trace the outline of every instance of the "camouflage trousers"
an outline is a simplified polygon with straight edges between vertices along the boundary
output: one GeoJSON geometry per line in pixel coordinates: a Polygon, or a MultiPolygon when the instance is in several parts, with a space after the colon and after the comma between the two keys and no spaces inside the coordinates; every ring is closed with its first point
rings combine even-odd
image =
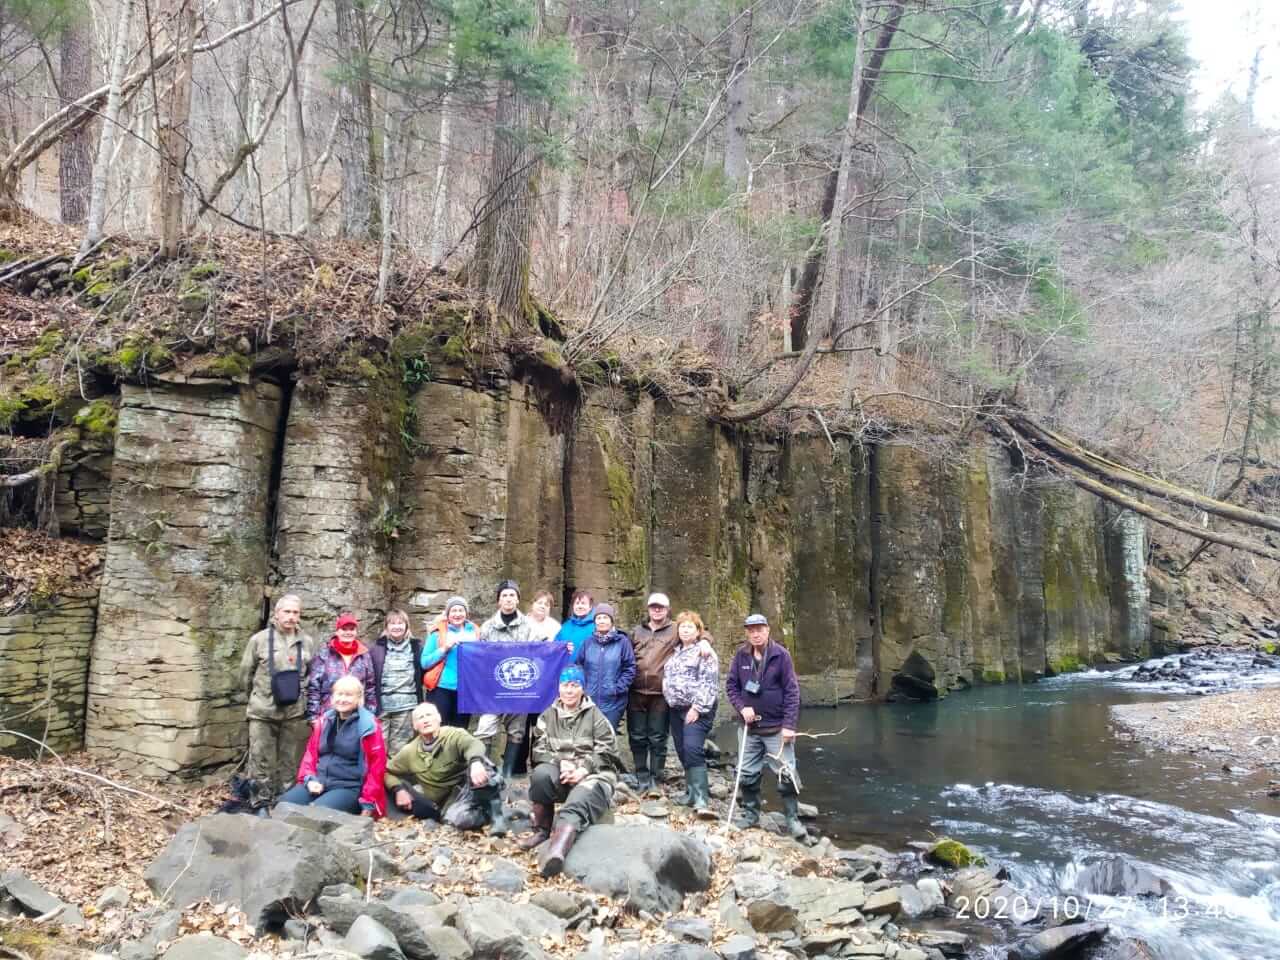
{"type": "Polygon", "coordinates": [[[394,757],[397,752],[414,738],[415,734],[412,725],[412,709],[382,715],[380,719],[383,729],[383,733],[388,758],[394,757]]]}
{"type": "Polygon", "coordinates": [[[249,719],[249,744],[245,775],[257,783],[254,800],[271,803],[281,791],[296,782],[298,769],[312,728],[303,716],[292,720],[276,721],[249,719]]]}

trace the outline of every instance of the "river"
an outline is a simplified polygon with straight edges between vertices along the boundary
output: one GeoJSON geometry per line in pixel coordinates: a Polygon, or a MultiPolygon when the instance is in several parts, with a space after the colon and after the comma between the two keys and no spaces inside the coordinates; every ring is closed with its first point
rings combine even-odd
{"type": "MultiPolygon", "coordinates": [[[[840,735],[800,741],[799,769],[804,782],[803,798],[821,808],[819,829],[848,845],[869,841],[895,851],[909,841],[950,835],[1010,870],[1012,883],[1050,910],[1087,910],[1119,932],[1143,937],[1161,960],[1280,959],[1280,802],[1257,797],[1265,776],[1228,774],[1221,769],[1229,757],[1186,759],[1153,752],[1118,735],[1109,720],[1110,705],[1187,697],[1174,686],[1157,690],[1092,670],[1028,685],[997,685],[961,692],[935,703],[848,706],[804,711],[803,730],[840,735]],[[1130,901],[1094,896],[1065,901],[1080,866],[1117,853],[1148,867],[1172,883],[1175,891],[1166,900],[1130,901]]],[[[732,735],[721,732],[720,743],[729,750],[732,735]]],[[[772,785],[766,787],[767,803],[775,804],[772,785]]]]}

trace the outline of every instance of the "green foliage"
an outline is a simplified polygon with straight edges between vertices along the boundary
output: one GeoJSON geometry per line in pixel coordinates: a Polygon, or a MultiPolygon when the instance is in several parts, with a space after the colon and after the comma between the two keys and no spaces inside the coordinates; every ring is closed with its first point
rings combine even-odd
{"type": "Polygon", "coordinates": [[[966,845],[954,839],[943,837],[938,840],[930,849],[926,855],[929,859],[955,869],[973,865],[980,866],[985,864],[985,858],[972,852],[966,845]]]}
{"type": "Polygon", "coordinates": [[[431,381],[432,373],[430,362],[425,356],[411,356],[403,359],[401,367],[402,371],[402,382],[410,394],[414,393],[423,385],[431,381]]]}
{"type": "Polygon", "coordinates": [[[53,40],[71,24],[89,19],[90,13],[86,0],[0,0],[0,22],[17,23],[37,39],[44,40],[53,40]]]}
{"type": "Polygon", "coordinates": [[[1077,672],[1084,670],[1086,666],[1077,655],[1066,655],[1055,659],[1049,664],[1049,671],[1051,675],[1058,675],[1066,673],[1077,672]]]}
{"type": "Polygon", "coordinates": [[[95,440],[111,440],[114,436],[118,420],[118,412],[114,403],[110,399],[100,398],[81,408],[74,417],[74,424],[80,428],[83,437],[95,440]]]}

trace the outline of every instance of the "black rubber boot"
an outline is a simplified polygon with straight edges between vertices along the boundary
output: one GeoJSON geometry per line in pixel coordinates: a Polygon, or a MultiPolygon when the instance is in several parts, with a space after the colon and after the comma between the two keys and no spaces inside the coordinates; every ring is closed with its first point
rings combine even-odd
{"type": "Polygon", "coordinates": [[[505,748],[501,769],[502,776],[505,781],[509,782],[514,775],[515,768],[519,759],[522,747],[522,743],[517,743],[508,742],[505,748]]]}
{"type": "Polygon", "coordinates": [[[490,821],[489,834],[496,837],[506,836],[509,831],[509,825],[500,791],[495,789],[491,793],[489,804],[490,821]]]}
{"type": "Polygon", "coordinates": [[[707,767],[705,765],[691,768],[686,771],[690,799],[689,804],[697,815],[710,810],[710,798],[707,767]]]}
{"type": "Polygon", "coordinates": [[[739,828],[745,829],[758,826],[760,819],[760,778],[757,777],[750,781],[744,779],[739,783],[738,811],[736,824],[739,828]]]}
{"type": "Polygon", "coordinates": [[[798,805],[798,796],[794,794],[788,795],[783,794],[782,799],[786,830],[793,839],[800,841],[807,839],[807,831],[799,816],[798,805]]]}

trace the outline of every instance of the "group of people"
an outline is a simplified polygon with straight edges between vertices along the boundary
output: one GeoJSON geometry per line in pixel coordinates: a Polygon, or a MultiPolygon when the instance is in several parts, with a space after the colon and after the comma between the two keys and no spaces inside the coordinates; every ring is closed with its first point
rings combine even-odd
{"type": "MultiPolygon", "coordinates": [[[[692,610],[673,617],[666,594],[649,595],[646,619],[629,633],[616,627],[616,609],[580,589],[572,595],[569,617],[562,624],[550,615],[553,596],[542,590],[522,612],[518,584],[505,579],[495,591],[496,611],[476,627],[465,597],[451,596],[419,640],[405,611],[390,610],[376,639],[366,646],[353,613],[339,614],[330,640],[320,646],[301,629],[302,601],[291,593],[279,598],[267,627],[249,639],[241,663],[241,681],[248,698],[249,749],[247,767],[260,807],[274,802],[310,803],[379,818],[387,813],[387,800],[405,814],[503,835],[509,831],[502,795],[528,747],[532,830],[518,842],[525,848],[541,846],[540,867],[547,877],[559,871],[575,837],[610,807],[623,765],[615,744],[624,718],[633,762],[632,786],[647,793],[663,778],[669,737],[685,773],[686,792],[674,798],[701,813],[710,809],[705,743],[712,730],[721,693],[720,663],[702,619],[692,610]],[[573,657],[559,677],[558,697],[542,714],[483,714],[472,718],[459,712],[459,649],[464,642],[564,642],[573,657]],[[507,738],[501,757],[491,753],[503,731],[507,738]]],[[[776,774],[789,832],[802,838],[794,748],[800,690],[789,653],[771,638],[766,617],[754,613],[745,620],[745,639],[724,677],[724,691],[740,722],[739,826],[753,826],[759,822],[761,781],[766,764],[776,774]]]]}

